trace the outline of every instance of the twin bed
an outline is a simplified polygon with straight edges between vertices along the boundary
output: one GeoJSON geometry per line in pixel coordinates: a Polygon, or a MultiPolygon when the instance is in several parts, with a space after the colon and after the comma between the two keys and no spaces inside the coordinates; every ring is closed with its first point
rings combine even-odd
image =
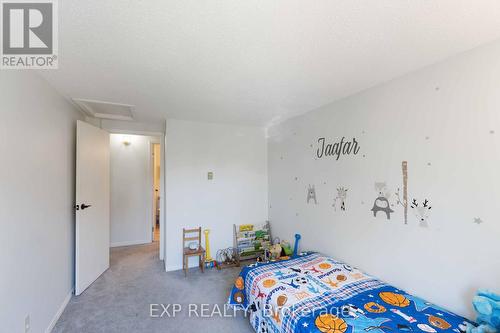
{"type": "Polygon", "coordinates": [[[230,295],[229,304],[248,312],[251,326],[259,333],[359,333],[363,332],[376,333],[399,332],[465,332],[467,320],[428,302],[387,284],[348,265],[317,253],[302,253],[289,259],[266,263],[256,263],[243,268],[235,283],[230,295]]]}

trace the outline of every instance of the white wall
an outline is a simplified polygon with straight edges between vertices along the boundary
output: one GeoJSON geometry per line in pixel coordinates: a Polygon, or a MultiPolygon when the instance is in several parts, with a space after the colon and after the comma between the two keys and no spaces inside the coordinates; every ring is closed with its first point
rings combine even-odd
{"type": "Polygon", "coordinates": [[[269,212],[274,234],[291,240],[296,232],[302,233],[302,249],[317,250],[350,263],[380,278],[459,313],[472,317],[471,299],[475,290],[481,287],[499,290],[500,272],[500,226],[497,206],[500,201],[500,41],[339,101],[269,129],[269,212]],[[371,211],[376,195],[373,183],[385,180],[393,194],[402,184],[401,163],[404,159],[409,163],[409,197],[421,200],[427,198],[432,206],[428,229],[420,227],[410,208],[408,225],[404,225],[402,208],[396,205],[394,194],[391,199],[394,211],[389,222],[381,213],[375,219],[371,211]],[[361,149],[357,156],[342,156],[337,162],[333,157],[315,158],[318,138],[323,137],[331,141],[344,137],[358,139],[361,149]],[[332,205],[338,186],[348,187],[346,212],[334,211],[332,205]],[[315,184],[318,204],[306,204],[307,184],[315,184]],[[479,225],[472,222],[477,216],[485,222],[479,225]]]}
{"type": "Polygon", "coordinates": [[[24,317],[29,314],[31,318],[31,332],[43,332],[48,328],[58,312],[71,295],[73,282],[74,228],[74,185],[76,120],[81,118],[71,105],[59,95],[41,78],[29,71],[3,71],[0,75],[0,225],[0,261],[2,265],[0,271],[0,332],[24,332],[24,317]]]}
{"type": "Polygon", "coordinates": [[[152,241],[153,211],[153,181],[151,157],[151,143],[160,143],[160,138],[138,135],[110,134],[111,198],[111,246],[121,246],[147,243],[152,241]],[[128,146],[123,143],[125,141],[131,142],[128,146]]]}
{"type": "MultiPolygon", "coordinates": [[[[182,268],[182,227],[200,227],[211,229],[210,239],[213,258],[218,249],[233,246],[232,235],[232,224],[261,223],[267,219],[267,161],[266,140],[264,130],[260,128],[191,122],[175,120],[168,120],[166,134],[166,269],[173,270],[182,268]],[[211,170],[214,174],[214,180],[207,180],[207,174],[211,170]]],[[[196,266],[194,257],[191,265],[196,266]]]]}

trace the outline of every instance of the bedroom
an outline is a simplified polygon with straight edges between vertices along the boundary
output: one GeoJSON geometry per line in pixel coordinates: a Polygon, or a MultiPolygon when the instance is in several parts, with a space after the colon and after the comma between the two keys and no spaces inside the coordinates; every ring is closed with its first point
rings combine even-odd
{"type": "MultiPolygon", "coordinates": [[[[498,221],[500,145],[500,3],[493,1],[273,1],[192,2],[188,1],[43,1],[52,5],[51,48],[57,63],[29,69],[3,64],[0,70],[0,152],[0,205],[1,237],[0,332],[324,332],[465,331],[466,321],[498,327],[500,308],[500,225],[498,221]],[[116,196],[110,192],[104,141],[118,135],[117,147],[135,149],[137,144],[120,136],[152,136],[160,151],[159,194],[148,198],[155,206],[144,220],[138,219],[148,241],[133,244],[103,236],[113,230],[113,214],[106,213],[116,196]],[[293,310],[297,303],[327,299],[312,315],[293,310]],[[259,250],[247,261],[237,250],[239,238],[250,249],[259,237],[259,250]],[[361,284],[366,288],[346,300],[342,293],[361,284]],[[92,185],[98,189],[85,198],[81,194],[92,185]],[[195,228],[194,234],[184,235],[182,230],[195,228]],[[490,307],[492,315],[476,313],[490,307]]],[[[29,12],[16,1],[1,0],[3,14],[10,13],[9,26],[21,11],[29,12]]],[[[131,220],[136,202],[120,202],[120,221],[131,220]]],[[[11,39],[19,30],[6,30],[4,18],[2,38],[13,46],[25,39],[11,39]]],[[[133,195],[139,190],[123,180],[119,191],[133,195]]],[[[27,30],[43,42],[48,38],[31,23],[27,30]]],[[[2,58],[21,57],[3,43],[2,58]]],[[[49,16],[39,6],[33,9],[46,23],[49,16]]],[[[123,160],[112,168],[125,171],[130,162],[123,160]]]]}

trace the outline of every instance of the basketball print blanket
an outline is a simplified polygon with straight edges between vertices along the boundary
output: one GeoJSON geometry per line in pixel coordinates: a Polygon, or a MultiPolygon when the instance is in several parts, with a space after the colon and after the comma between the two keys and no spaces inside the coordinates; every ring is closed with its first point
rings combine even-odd
{"type": "Polygon", "coordinates": [[[229,304],[249,312],[251,325],[259,333],[358,333],[419,332],[465,332],[467,320],[368,275],[353,267],[317,253],[304,253],[288,260],[266,263],[257,263],[243,268],[235,283],[230,296],[229,304]]]}

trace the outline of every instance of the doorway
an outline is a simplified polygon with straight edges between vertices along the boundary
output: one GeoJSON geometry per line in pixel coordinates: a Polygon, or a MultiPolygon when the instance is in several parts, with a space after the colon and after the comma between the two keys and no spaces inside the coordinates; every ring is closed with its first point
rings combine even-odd
{"type": "Polygon", "coordinates": [[[75,209],[76,213],[75,236],[75,294],[79,295],[109,267],[110,247],[116,247],[150,243],[155,247],[159,260],[164,260],[164,236],[160,231],[164,230],[165,218],[164,185],[165,133],[148,132],[130,134],[121,130],[104,129],[100,126],[78,120],[76,138],[76,178],[75,209]]]}
{"type": "Polygon", "coordinates": [[[159,258],[162,259],[162,249],[163,243],[160,226],[163,222],[162,202],[164,189],[161,185],[163,179],[163,144],[164,140],[161,136],[151,135],[116,133],[111,132],[110,137],[110,185],[111,190],[110,197],[110,219],[111,223],[110,232],[111,247],[115,247],[145,244],[153,244],[158,247],[159,258]]]}
{"type": "Polygon", "coordinates": [[[153,242],[160,242],[160,213],[161,207],[160,203],[161,198],[160,194],[161,188],[160,184],[161,176],[161,150],[160,152],[161,147],[159,143],[152,143],[151,146],[152,155],[152,159],[151,163],[153,167],[152,173],[153,179],[153,218],[153,225],[152,230],[153,234],[152,238],[153,242]]]}

